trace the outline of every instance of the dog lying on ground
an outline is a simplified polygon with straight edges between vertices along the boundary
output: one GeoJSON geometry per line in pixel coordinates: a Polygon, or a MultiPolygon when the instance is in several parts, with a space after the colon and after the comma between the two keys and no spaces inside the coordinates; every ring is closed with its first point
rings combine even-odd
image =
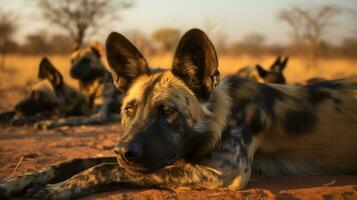
{"type": "Polygon", "coordinates": [[[47,119],[54,119],[58,117],[66,117],[71,116],[86,115],[90,114],[90,107],[89,103],[81,92],[65,83],[61,74],[46,57],[41,60],[39,66],[38,81],[30,87],[25,97],[16,104],[14,111],[9,112],[1,115],[7,119],[2,121],[5,123],[9,123],[15,125],[32,124],[47,119]]]}
{"type": "Polygon", "coordinates": [[[101,59],[102,56],[99,44],[96,43],[87,48],[79,48],[74,51],[71,56],[71,65],[70,74],[72,78],[78,80],[80,92],[83,92],[87,100],[90,104],[91,114],[90,116],[81,116],[70,118],[65,118],[52,122],[47,122],[41,123],[39,127],[46,129],[50,129],[65,126],[95,125],[105,124],[106,123],[117,122],[120,118],[120,109],[122,94],[115,86],[112,79],[111,74],[101,59]],[[96,100],[101,99],[101,104],[97,107],[96,100]]]}
{"type": "Polygon", "coordinates": [[[54,121],[44,121],[37,126],[44,129],[50,129],[65,126],[95,125],[103,124],[120,120],[119,110],[120,112],[121,98],[121,93],[114,85],[110,73],[106,68],[101,59],[101,48],[99,44],[96,43],[87,48],[77,48],[71,55],[71,65],[70,74],[72,78],[78,80],[80,90],[84,95],[89,104],[90,111],[91,115],[85,115],[69,118],[64,118],[54,121]],[[101,105],[97,106],[95,101],[99,98],[101,99],[101,105]]]}
{"type": "Polygon", "coordinates": [[[203,31],[193,28],[183,36],[178,45],[171,70],[156,72],[150,72],[146,61],[140,52],[123,35],[114,32],[109,35],[106,44],[107,54],[115,85],[125,94],[121,107],[122,116],[121,123],[125,132],[114,148],[117,157],[82,159],[77,159],[59,164],[46,169],[4,179],[0,183],[0,193],[6,197],[26,190],[30,197],[42,199],[71,199],[101,191],[113,183],[129,183],[144,187],[200,189],[211,189],[222,188],[237,190],[246,188],[252,172],[262,173],[270,176],[291,175],[307,175],[329,173],[357,173],[357,153],[357,80],[334,80],[303,86],[268,84],[262,84],[252,80],[229,76],[221,81],[218,69],[218,61],[214,47],[203,31]]]}
{"type": "Polygon", "coordinates": [[[257,64],[255,68],[251,67],[245,67],[241,69],[237,72],[238,77],[249,78],[260,82],[267,83],[285,84],[286,82],[285,76],[284,76],[283,72],[287,64],[289,58],[287,57],[283,60],[281,60],[281,56],[278,56],[276,60],[271,66],[269,70],[265,70],[261,65],[257,64]]]}

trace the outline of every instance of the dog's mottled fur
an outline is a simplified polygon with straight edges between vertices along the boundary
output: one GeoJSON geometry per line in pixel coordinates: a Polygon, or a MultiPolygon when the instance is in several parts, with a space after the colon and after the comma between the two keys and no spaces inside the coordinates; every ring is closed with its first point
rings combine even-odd
{"type": "Polygon", "coordinates": [[[13,112],[14,116],[8,120],[14,125],[20,125],[30,123],[34,123],[45,119],[49,119],[59,117],[64,117],[80,115],[88,115],[90,112],[90,107],[89,103],[81,92],[65,83],[61,74],[46,57],[41,60],[39,66],[38,81],[30,87],[25,97],[17,103],[13,112]]]}
{"type": "Polygon", "coordinates": [[[285,84],[286,82],[285,76],[284,76],[283,72],[287,64],[289,58],[287,57],[283,60],[281,60],[281,56],[278,56],[276,60],[271,66],[269,70],[265,70],[261,65],[257,64],[255,68],[253,67],[245,67],[239,70],[236,74],[240,77],[253,79],[253,80],[264,83],[268,83],[285,84]]]}
{"type": "Polygon", "coordinates": [[[174,58],[172,71],[150,72],[145,59],[133,45],[123,36],[117,33],[110,33],[106,43],[108,59],[116,86],[125,93],[122,104],[122,123],[125,133],[115,148],[116,158],[104,158],[76,160],[60,164],[41,171],[33,172],[21,176],[4,179],[0,183],[0,193],[7,197],[39,184],[45,185],[41,188],[28,190],[28,194],[33,197],[49,199],[70,199],[100,191],[114,183],[129,183],[145,187],[179,188],[194,189],[204,188],[208,189],[223,188],[238,190],[247,187],[252,172],[262,173],[270,176],[289,175],[305,175],[327,173],[357,173],[357,161],[355,156],[357,151],[357,80],[337,80],[302,86],[264,84],[248,79],[243,79],[236,76],[228,76],[223,81],[219,80],[218,62],[213,45],[202,31],[194,29],[187,32],[180,41],[174,58]]]}

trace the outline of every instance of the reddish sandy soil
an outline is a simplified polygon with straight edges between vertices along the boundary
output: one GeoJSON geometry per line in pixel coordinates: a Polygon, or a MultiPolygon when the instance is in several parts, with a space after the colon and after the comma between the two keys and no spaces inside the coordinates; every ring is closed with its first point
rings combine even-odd
{"type": "MultiPolygon", "coordinates": [[[[104,126],[86,126],[74,128],[63,128],[47,131],[40,131],[25,127],[17,128],[0,128],[0,177],[5,177],[10,176],[22,156],[25,156],[14,173],[16,175],[31,171],[36,170],[67,159],[83,157],[106,156],[113,155],[112,148],[114,143],[120,136],[121,132],[119,127],[115,125],[108,125],[104,126]]],[[[297,177],[270,178],[266,177],[253,177],[248,189],[236,192],[199,190],[197,191],[188,191],[180,190],[176,191],[151,189],[138,189],[120,188],[116,191],[98,194],[87,197],[84,199],[133,199],[137,200],[152,199],[257,199],[286,199],[290,200],[301,199],[321,199],[325,200],[338,199],[357,199],[357,175],[351,176],[337,176],[331,175],[329,176],[297,177]]]]}

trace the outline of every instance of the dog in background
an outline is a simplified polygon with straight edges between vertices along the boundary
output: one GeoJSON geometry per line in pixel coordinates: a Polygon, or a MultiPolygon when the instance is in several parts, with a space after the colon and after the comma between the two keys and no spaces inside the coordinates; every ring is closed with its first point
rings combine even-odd
{"type": "Polygon", "coordinates": [[[257,64],[255,68],[251,67],[245,67],[239,70],[237,73],[238,76],[241,77],[249,78],[260,82],[267,83],[285,84],[286,82],[285,76],[284,76],[283,72],[287,64],[289,58],[287,56],[286,58],[282,60],[280,55],[278,56],[275,62],[270,66],[269,70],[265,70],[261,65],[257,64]]]}
{"type": "Polygon", "coordinates": [[[10,122],[10,124],[17,125],[27,124],[46,119],[51,119],[59,117],[63,117],[85,115],[89,115],[91,111],[89,103],[81,92],[65,83],[62,75],[45,56],[41,61],[39,65],[38,81],[29,88],[25,97],[16,104],[15,110],[1,115],[6,118],[2,123],[10,122]]]}
{"type": "Polygon", "coordinates": [[[72,78],[78,80],[79,85],[79,89],[83,92],[90,103],[95,113],[97,113],[104,121],[110,118],[111,114],[118,114],[120,110],[121,100],[121,94],[119,90],[117,90],[113,83],[111,75],[109,71],[103,61],[102,62],[103,49],[99,43],[95,43],[91,46],[86,48],[79,48],[74,51],[71,55],[71,65],[70,74],[72,78]],[[98,111],[95,108],[95,102],[99,97],[101,100],[101,105],[98,111]]]}
{"type": "Polygon", "coordinates": [[[52,122],[45,122],[40,124],[39,127],[46,129],[50,129],[65,126],[93,125],[97,125],[117,121],[120,119],[120,109],[122,94],[114,85],[111,74],[105,63],[102,59],[103,49],[99,43],[93,43],[90,47],[84,48],[77,48],[71,55],[71,64],[70,73],[71,77],[77,80],[79,84],[79,89],[85,96],[90,105],[91,112],[91,116],[82,116],[70,118],[65,118],[52,122]],[[96,105],[99,100],[100,104],[96,105]]]}

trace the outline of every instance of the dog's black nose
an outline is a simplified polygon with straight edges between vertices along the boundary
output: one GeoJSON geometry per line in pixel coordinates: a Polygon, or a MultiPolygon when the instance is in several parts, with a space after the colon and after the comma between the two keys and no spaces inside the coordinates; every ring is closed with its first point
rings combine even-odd
{"type": "Polygon", "coordinates": [[[142,155],[142,149],[140,145],[138,144],[132,143],[134,144],[125,144],[121,142],[118,142],[115,147],[114,150],[114,151],[117,155],[121,155],[126,161],[132,162],[136,161],[140,159],[142,155]]]}
{"type": "Polygon", "coordinates": [[[79,71],[78,66],[74,65],[76,66],[73,66],[70,70],[70,74],[72,77],[76,77],[79,76],[79,71]]]}
{"type": "Polygon", "coordinates": [[[17,105],[16,103],[15,110],[15,111],[20,112],[23,110],[23,105],[24,105],[23,101],[20,101],[17,105]]]}

